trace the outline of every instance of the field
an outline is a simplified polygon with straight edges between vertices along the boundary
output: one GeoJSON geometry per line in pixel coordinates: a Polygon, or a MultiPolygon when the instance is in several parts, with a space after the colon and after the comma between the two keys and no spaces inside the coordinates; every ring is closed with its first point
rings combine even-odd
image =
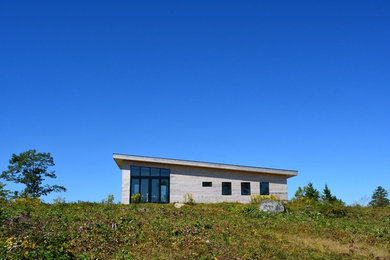
{"type": "Polygon", "coordinates": [[[178,210],[171,204],[162,205],[156,204],[141,204],[129,205],[86,203],[60,203],[52,205],[23,200],[18,202],[4,203],[0,206],[0,259],[42,258],[47,259],[238,259],[283,258],[316,259],[371,258],[390,259],[390,208],[377,209],[365,207],[346,207],[339,205],[297,202],[286,204],[287,212],[277,215],[258,212],[255,205],[246,205],[231,203],[186,205],[178,210]]]}

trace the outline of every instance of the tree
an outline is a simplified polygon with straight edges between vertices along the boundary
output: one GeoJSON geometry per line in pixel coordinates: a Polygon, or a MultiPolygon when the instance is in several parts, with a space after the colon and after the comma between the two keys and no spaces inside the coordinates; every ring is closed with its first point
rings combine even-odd
{"type": "Polygon", "coordinates": [[[295,193],[295,198],[297,199],[301,197],[304,197],[303,191],[301,187],[299,186],[296,192],[295,193]]]}
{"type": "Polygon", "coordinates": [[[325,185],[325,189],[324,187],[323,193],[321,197],[323,201],[332,202],[336,202],[337,200],[336,196],[332,195],[330,190],[327,185],[326,183],[325,185]]]}
{"type": "Polygon", "coordinates": [[[310,182],[309,181],[308,185],[303,188],[303,192],[305,197],[309,198],[315,201],[318,201],[320,196],[319,195],[319,191],[312,186],[314,185],[310,182]]]}
{"type": "Polygon", "coordinates": [[[7,201],[9,199],[10,195],[10,191],[5,189],[4,187],[6,186],[6,185],[0,182],[0,201],[7,201]]]}
{"type": "Polygon", "coordinates": [[[12,181],[16,183],[20,183],[25,185],[25,188],[21,194],[24,197],[30,196],[28,197],[38,198],[43,195],[46,195],[52,192],[57,192],[66,191],[66,187],[55,185],[44,185],[42,184],[46,177],[51,178],[56,178],[55,171],[49,171],[49,167],[55,166],[53,158],[50,153],[37,153],[35,149],[18,154],[20,155],[13,154],[9,162],[8,170],[2,172],[1,177],[8,181],[12,181]]]}
{"type": "Polygon", "coordinates": [[[370,201],[369,205],[375,207],[381,207],[390,206],[390,200],[386,197],[388,197],[388,191],[383,188],[384,187],[378,186],[374,192],[372,196],[372,200],[370,201]]]}
{"type": "Polygon", "coordinates": [[[303,197],[311,199],[315,201],[318,201],[320,196],[318,190],[314,188],[312,183],[310,182],[309,181],[308,185],[303,187],[304,188],[298,187],[298,188],[295,194],[295,198],[298,198],[303,197]]]}

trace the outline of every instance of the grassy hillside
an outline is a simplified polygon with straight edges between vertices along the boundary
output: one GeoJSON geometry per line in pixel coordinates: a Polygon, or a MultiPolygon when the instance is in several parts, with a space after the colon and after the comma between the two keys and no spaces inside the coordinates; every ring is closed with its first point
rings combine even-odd
{"type": "Polygon", "coordinates": [[[0,259],[38,258],[77,259],[193,259],[241,259],[278,258],[385,258],[390,256],[390,208],[380,209],[336,206],[296,203],[287,205],[287,213],[275,215],[258,212],[254,206],[230,203],[186,205],[178,210],[172,204],[166,205],[143,204],[127,205],[83,203],[51,205],[21,201],[22,202],[1,204],[0,217],[1,230],[0,239],[0,259]]]}

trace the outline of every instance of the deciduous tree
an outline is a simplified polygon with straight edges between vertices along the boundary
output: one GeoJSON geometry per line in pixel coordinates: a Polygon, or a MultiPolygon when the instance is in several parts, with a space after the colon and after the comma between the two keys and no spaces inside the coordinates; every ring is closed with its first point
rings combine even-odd
{"type": "Polygon", "coordinates": [[[52,192],[57,192],[66,191],[65,187],[57,185],[42,185],[46,177],[51,178],[56,178],[55,171],[49,171],[49,168],[55,165],[53,158],[50,153],[39,153],[34,149],[18,154],[20,155],[13,154],[9,162],[8,170],[2,172],[1,177],[8,181],[12,181],[16,183],[20,183],[25,185],[25,188],[20,195],[24,197],[30,196],[28,197],[38,198],[44,195],[46,195],[52,192]]]}

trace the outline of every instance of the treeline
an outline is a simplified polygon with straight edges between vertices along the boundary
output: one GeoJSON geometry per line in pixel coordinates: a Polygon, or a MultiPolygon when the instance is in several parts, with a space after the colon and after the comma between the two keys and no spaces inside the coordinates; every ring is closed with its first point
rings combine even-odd
{"type": "MultiPolygon", "coordinates": [[[[24,185],[24,190],[12,192],[5,188],[5,184],[0,181],[0,201],[8,200],[18,198],[31,198],[36,199],[53,192],[59,192],[66,191],[65,187],[58,185],[50,185],[44,184],[45,178],[56,178],[55,171],[50,169],[55,165],[54,160],[50,153],[39,153],[34,149],[18,154],[12,154],[7,170],[3,171],[0,176],[4,180],[24,185]]],[[[315,188],[310,181],[306,186],[299,187],[295,193],[293,200],[296,200],[304,198],[313,201],[319,201],[323,202],[336,203],[344,205],[345,202],[333,195],[327,184],[321,192],[315,188]]],[[[379,185],[373,193],[368,206],[377,207],[383,207],[390,206],[390,202],[388,198],[388,191],[379,185]]],[[[101,202],[105,203],[113,203],[114,199],[113,195],[109,195],[108,198],[101,202]]],[[[64,202],[66,200],[60,199],[64,202]]]]}
{"type": "MultiPolygon", "coordinates": [[[[293,200],[296,200],[304,198],[314,201],[318,202],[319,201],[331,203],[336,203],[344,205],[345,203],[340,199],[333,195],[327,184],[325,186],[322,192],[318,191],[313,185],[311,181],[305,186],[299,187],[295,193],[293,200]]],[[[371,200],[368,205],[374,207],[383,207],[390,206],[390,201],[388,198],[388,191],[383,188],[382,186],[378,186],[373,193],[371,197],[371,200]]]]}

